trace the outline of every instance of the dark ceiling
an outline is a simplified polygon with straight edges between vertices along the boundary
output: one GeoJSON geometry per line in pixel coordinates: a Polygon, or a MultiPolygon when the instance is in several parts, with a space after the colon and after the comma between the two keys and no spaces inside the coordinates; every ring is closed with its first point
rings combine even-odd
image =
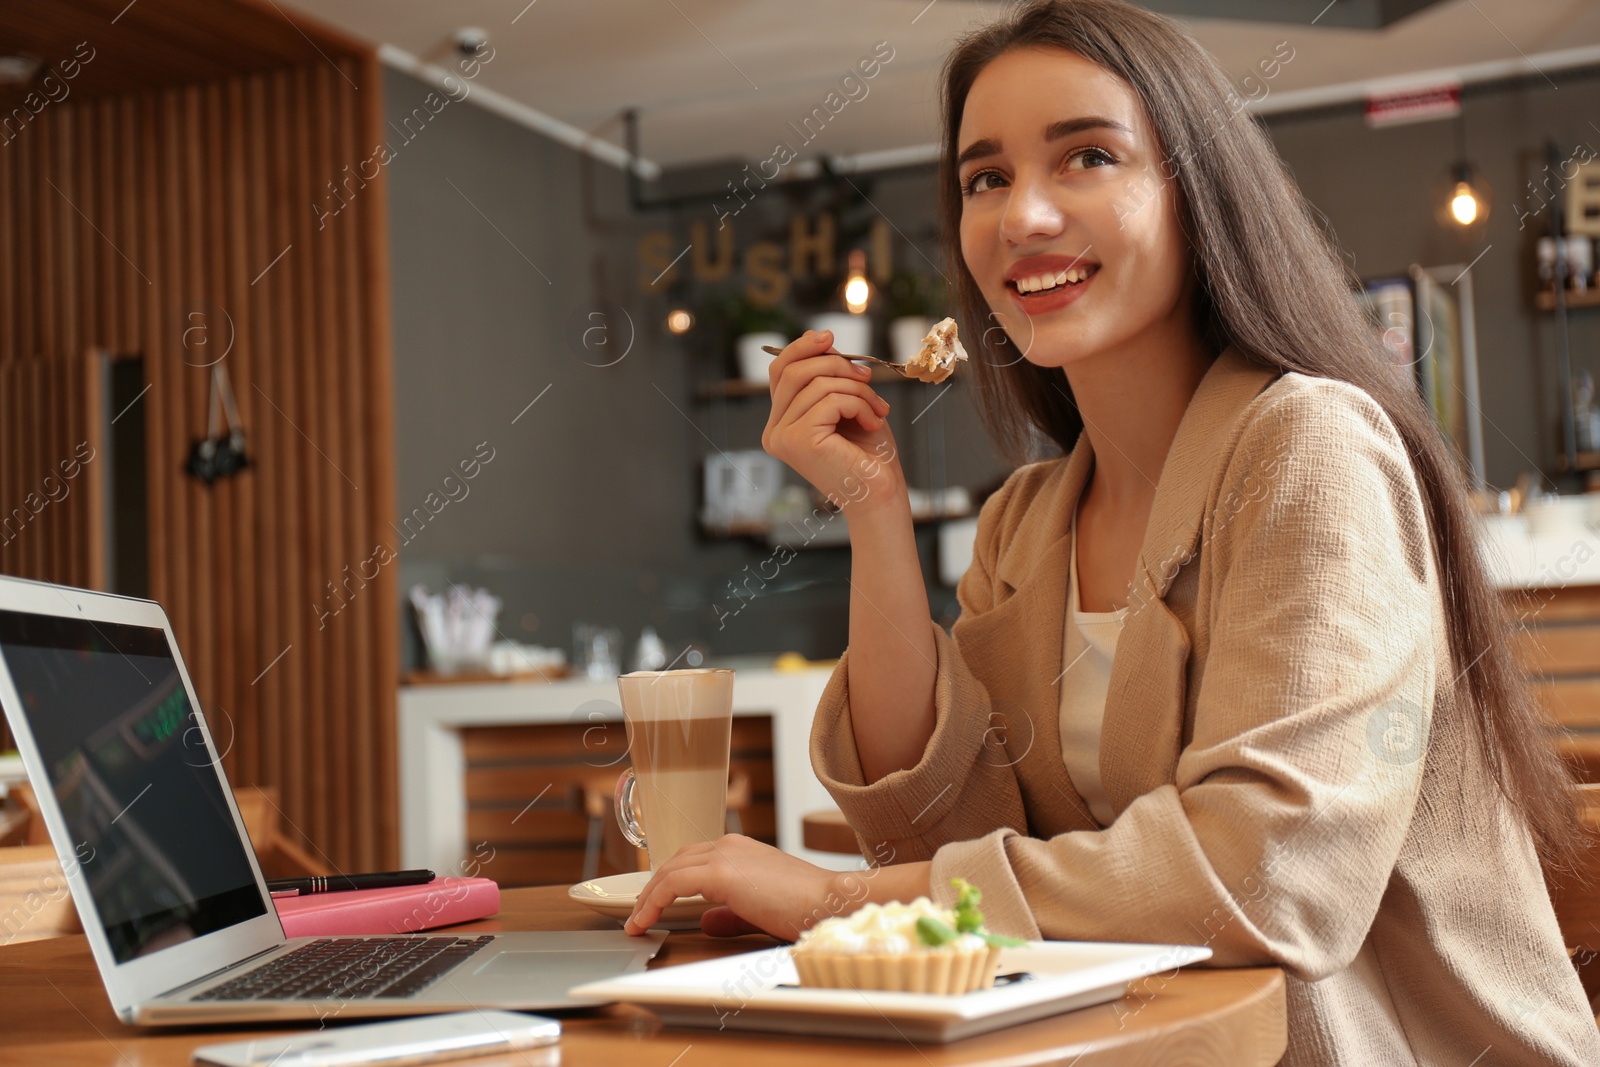
{"type": "MultiPolygon", "coordinates": [[[[134,0],[0,0],[0,55],[25,55],[43,64],[37,79],[76,56],[80,61],[70,90],[79,97],[118,94],[159,86],[210,81],[252,71],[321,63],[330,56],[363,54],[367,47],[296,12],[293,16],[272,0],[134,0]]],[[[8,102],[31,86],[0,88],[0,99],[8,102]]]]}
{"type": "Polygon", "coordinates": [[[1444,0],[1335,0],[1331,3],[1327,0],[1138,0],[1141,6],[1163,13],[1185,17],[1210,18],[1288,23],[1334,27],[1380,29],[1424,9],[1435,6],[1444,0]]]}

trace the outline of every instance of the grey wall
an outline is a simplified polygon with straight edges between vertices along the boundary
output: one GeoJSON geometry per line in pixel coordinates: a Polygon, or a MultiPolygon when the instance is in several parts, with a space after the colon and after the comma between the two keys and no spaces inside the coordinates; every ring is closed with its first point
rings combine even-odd
{"type": "MultiPolygon", "coordinates": [[[[488,587],[505,600],[500,629],[510,639],[567,648],[576,620],[622,626],[631,642],[647,622],[657,627],[673,656],[693,641],[717,655],[794,650],[812,657],[837,656],[847,641],[849,555],[843,548],[805,550],[743,606],[729,590],[772,554],[754,541],[707,539],[697,530],[702,458],[714,450],[758,449],[769,406],[765,397],[710,401],[696,399],[696,385],[729,374],[731,355],[702,330],[680,340],[662,330],[666,298],[641,292],[636,245],[648,229],[686,231],[689,219],[715,219],[703,204],[675,213],[632,214],[621,173],[467,103],[448,103],[407,139],[402,123],[432,90],[408,76],[390,71],[385,88],[396,148],[390,170],[398,488],[401,517],[421,506],[428,521],[414,518],[401,551],[403,587],[421,581],[437,592],[447,580],[488,587]],[[441,484],[486,441],[494,455],[473,480],[441,484]]],[[[932,392],[908,382],[888,387],[895,430],[911,484],[993,487],[1005,474],[959,387],[912,424],[932,392]]],[[[902,228],[931,236],[931,187],[921,174],[909,181],[879,183],[884,208],[902,228]]],[[[918,532],[935,617],[954,621],[954,593],[933,581],[935,530],[918,532]]],[[[738,220],[742,245],[789,216],[785,199],[776,195],[738,220]]],[[[407,664],[418,655],[407,627],[407,664]]]]}

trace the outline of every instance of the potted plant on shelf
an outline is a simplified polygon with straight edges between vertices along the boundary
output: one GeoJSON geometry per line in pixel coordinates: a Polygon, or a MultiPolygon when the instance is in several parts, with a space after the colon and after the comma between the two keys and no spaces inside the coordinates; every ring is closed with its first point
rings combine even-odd
{"type": "Polygon", "coordinates": [[[793,316],[780,306],[758,304],[742,293],[728,299],[720,309],[729,336],[733,338],[740,376],[747,381],[765,384],[768,379],[768,369],[773,357],[762,350],[765,345],[781,348],[798,336],[800,329],[793,316]]]}
{"type": "Polygon", "coordinates": [[[935,309],[933,286],[919,274],[903,267],[894,273],[888,286],[890,323],[888,327],[891,353],[895,362],[905,363],[915,356],[932,325],[932,315],[935,309]]]}

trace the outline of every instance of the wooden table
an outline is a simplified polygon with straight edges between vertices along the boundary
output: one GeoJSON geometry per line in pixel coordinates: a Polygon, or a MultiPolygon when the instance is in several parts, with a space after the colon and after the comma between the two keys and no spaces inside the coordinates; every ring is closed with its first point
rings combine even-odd
{"type": "MultiPolygon", "coordinates": [[[[649,1011],[624,1005],[561,1013],[564,1032],[558,1048],[455,1061],[485,1067],[614,1065],[700,1067],[714,1064],[810,1067],[821,1060],[930,1067],[959,1064],[1172,1064],[1252,1067],[1277,1063],[1287,1046],[1283,972],[1273,968],[1229,970],[1187,969],[1168,981],[1139,982],[1122,1001],[1052,1017],[944,1046],[666,1027],[649,1011]]],[[[187,1066],[194,1047],[270,1033],[248,1028],[157,1030],[125,1027],[113,1015],[82,935],[0,947],[0,1064],[187,1066]]],[[[569,901],[562,886],[505,890],[502,913],[494,919],[453,928],[458,931],[615,929],[615,924],[569,901]]],[[[778,943],[761,935],[717,940],[696,933],[672,933],[651,968],[766,948],[778,943]]]]}

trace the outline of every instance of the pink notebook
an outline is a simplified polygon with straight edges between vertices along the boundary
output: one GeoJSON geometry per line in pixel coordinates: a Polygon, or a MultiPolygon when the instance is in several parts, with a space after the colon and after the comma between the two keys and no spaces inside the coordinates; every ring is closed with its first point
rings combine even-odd
{"type": "Polygon", "coordinates": [[[357,936],[407,933],[485,918],[499,911],[499,888],[496,882],[485,878],[444,877],[422,885],[364,890],[342,891],[272,898],[287,937],[322,936],[357,936]]]}

